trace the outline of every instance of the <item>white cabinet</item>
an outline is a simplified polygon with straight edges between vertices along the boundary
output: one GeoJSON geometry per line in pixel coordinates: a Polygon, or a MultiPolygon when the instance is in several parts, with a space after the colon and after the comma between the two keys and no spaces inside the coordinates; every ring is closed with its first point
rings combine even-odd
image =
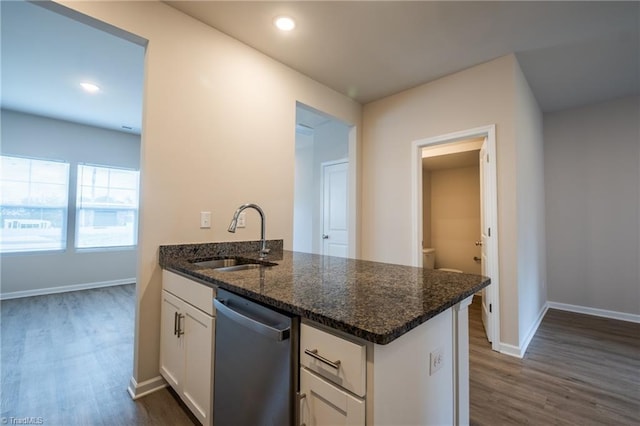
{"type": "Polygon", "coordinates": [[[347,340],[326,331],[303,323],[301,327],[300,344],[300,425],[313,426],[353,425],[364,426],[366,421],[365,397],[366,389],[366,345],[347,340]]]}
{"type": "Polygon", "coordinates": [[[300,394],[305,396],[300,401],[300,425],[311,426],[365,425],[365,401],[332,384],[326,380],[316,375],[305,368],[301,368],[300,375],[300,394]]]}
{"type": "Polygon", "coordinates": [[[205,426],[212,425],[213,367],[215,321],[213,307],[214,290],[169,271],[163,271],[163,285],[161,315],[160,373],[174,389],[199,421],[205,426]]]}

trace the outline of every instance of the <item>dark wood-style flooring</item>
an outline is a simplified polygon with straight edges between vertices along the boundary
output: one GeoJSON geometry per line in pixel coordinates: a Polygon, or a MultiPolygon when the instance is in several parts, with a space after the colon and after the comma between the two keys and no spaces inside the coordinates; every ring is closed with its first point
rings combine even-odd
{"type": "Polygon", "coordinates": [[[135,294],[135,286],[127,285],[10,300],[0,301],[1,321],[1,424],[15,424],[74,425],[192,425],[197,424],[167,388],[135,401],[131,399],[126,389],[132,374],[135,294]]]}
{"type": "MultiPolygon", "coordinates": [[[[1,416],[7,424],[15,424],[26,418],[41,419],[44,425],[191,425],[198,424],[173,393],[164,389],[133,402],[126,390],[132,369],[135,290],[133,285],[114,287],[4,301],[0,302],[1,320],[1,416]]],[[[559,311],[549,310],[523,360],[493,352],[486,340],[481,322],[479,300],[470,307],[470,374],[471,424],[476,425],[640,425],[640,325],[559,311]]]]}
{"type": "Polygon", "coordinates": [[[472,425],[640,425],[640,324],[595,317],[549,309],[522,360],[492,351],[486,339],[482,325],[480,300],[477,296],[470,308],[470,416],[472,425]]]}

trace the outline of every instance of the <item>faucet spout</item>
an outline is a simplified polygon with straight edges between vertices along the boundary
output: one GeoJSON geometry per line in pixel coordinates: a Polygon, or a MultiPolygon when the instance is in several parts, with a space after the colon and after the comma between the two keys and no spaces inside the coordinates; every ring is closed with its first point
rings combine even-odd
{"type": "Polygon", "coordinates": [[[251,203],[247,203],[238,207],[234,214],[231,222],[228,228],[228,232],[235,233],[239,216],[245,209],[250,208],[255,209],[259,213],[261,220],[261,243],[260,258],[263,259],[268,254],[270,250],[266,248],[265,229],[265,215],[263,210],[256,204],[251,203]]]}

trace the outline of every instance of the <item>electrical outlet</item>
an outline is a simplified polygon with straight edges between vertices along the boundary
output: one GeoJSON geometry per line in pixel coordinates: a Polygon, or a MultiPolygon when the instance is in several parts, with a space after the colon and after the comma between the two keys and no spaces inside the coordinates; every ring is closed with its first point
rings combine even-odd
{"type": "Polygon", "coordinates": [[[245,212],[243,212],[239,214],[237,224],[237,228],[245,228],[246,226],[246,219],[245,212]]]}
{"type": "Polygon", "coordinates": [[[211,228],[211,212],[206,212],[204,211],[200,213],[200,228],[211,228]]]}
{"type": "Polygon", "coordinates": [[[444,358],[442,348],[438,348],[430,353],[429,370],[429,375],[432,375],[440,369],[441,369],[444,363],[444,358]]]}

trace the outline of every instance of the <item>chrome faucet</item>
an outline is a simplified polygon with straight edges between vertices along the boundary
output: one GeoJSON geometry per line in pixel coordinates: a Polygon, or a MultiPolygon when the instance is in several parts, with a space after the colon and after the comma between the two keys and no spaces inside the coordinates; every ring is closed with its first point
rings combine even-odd
{"type": "Polygon", "coordinates": [[[256,210],[259,214],[261,218],[261,242],[260,259],[264,259],[270,250],[266,248],[265,229],[265,215],[262,209],[256,204],[251,203],[247,203],[242,205],[236,210],[234,214],[231,222],[228,228],[228,232],[235,233],[239,216],[242,211],[248,208],[252,208],[256,210]]]}

